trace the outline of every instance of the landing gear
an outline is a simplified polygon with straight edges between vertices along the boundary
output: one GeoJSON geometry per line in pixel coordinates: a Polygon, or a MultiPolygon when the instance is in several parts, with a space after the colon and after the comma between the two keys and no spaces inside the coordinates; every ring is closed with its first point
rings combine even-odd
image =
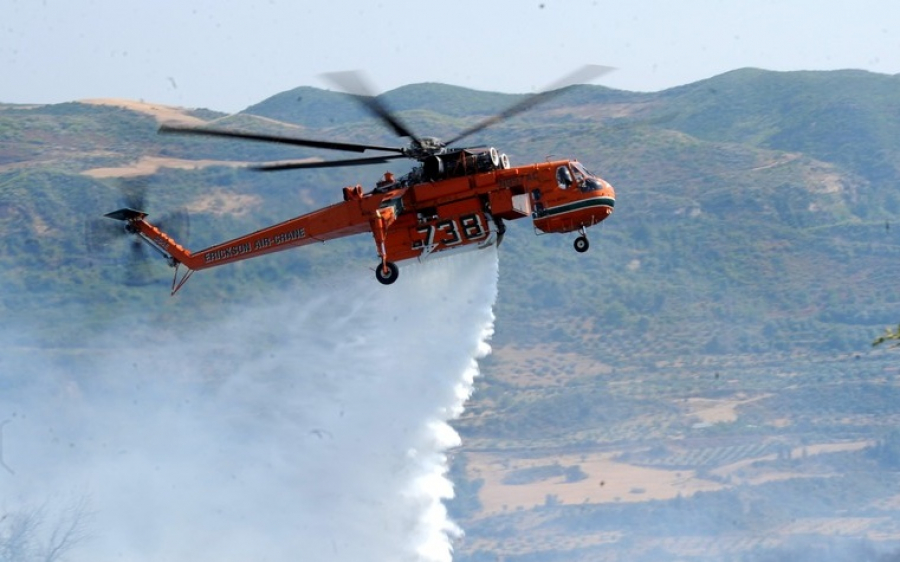
{"type": "MultiPolygon", "coordinates": [[[[377,280],[384,285],[389,285],[395,282],[399,275],[399,269],[396,264],[387,260],[386,239],[388,228],[396,221],[396,217],[402,212],[402,205],[399,197],[383,203],[380,208],[374,212],[370,219],[371,228],[380,260],[375,270],[377,280]]],[[[434,158],[440,165],[440,159],[436,156],[430,156],[434,158]]]]}
{"type": "Polygon", "coordinates": [[[585,231],[585,227],[581,226],[579,229],[579,236],[575,239],[574,243],[574,247],[577,252],[582,253],[586,252],[589,248],[590,244],[585,231]]]}
{"type": "Polygon", "coordinates": [[[575,239],[574,244],[574,248],[577,252],[582,253],[586,252],[589,249],[590,245],[589,241],[586,236],[582,235],[575,239]]]}
{"type": "Polygon", "coordinates": [[[375,271],[377,280],[384,285],[389,285],[395,282],[399,275],[399,268],[395,263],[387,261],[378,265],[375,271]]]}

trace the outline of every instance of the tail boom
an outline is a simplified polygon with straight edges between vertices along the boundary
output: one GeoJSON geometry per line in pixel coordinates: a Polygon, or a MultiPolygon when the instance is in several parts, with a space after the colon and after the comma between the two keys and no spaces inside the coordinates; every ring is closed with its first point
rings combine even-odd
{"type": "Polygon", "coordinates": [[[195,252],[184,247],[166,233],[146,220],[146,213],[125,208],[106,214],[110,218],[127,221],[132,229],[166,257],[172,266],[181,264],[193,272],[310,244],[370,231],[368,220],[363,220],[358,210],[354,209],[347,203],[340,203],[281,223],[195,252]]]}

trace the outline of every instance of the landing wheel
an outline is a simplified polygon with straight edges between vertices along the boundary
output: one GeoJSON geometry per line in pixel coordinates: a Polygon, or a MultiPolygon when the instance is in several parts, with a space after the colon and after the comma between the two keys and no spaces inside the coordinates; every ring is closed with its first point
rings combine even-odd
{"type": "Polygon", "coordinates": [[[577,252],[582,253],[586,252],[589,249],[590,245],[589,241],[586,236],[583,235],[576,238],[574,242],[574,248],[577,252]]]}
{"type": "Polygon", "coordinates": [[[379,264],[376,268],[376,278],[382,285],[389,285],[395,282],[399,275],[399,269],[397,265],[392,262],[386,262],[383,264],[379,264]]]}

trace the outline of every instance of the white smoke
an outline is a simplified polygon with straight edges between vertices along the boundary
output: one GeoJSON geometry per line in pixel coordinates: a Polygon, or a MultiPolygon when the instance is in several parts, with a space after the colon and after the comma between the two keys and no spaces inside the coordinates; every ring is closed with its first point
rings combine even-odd
{"type": "Polygon", "coordinates": [[[398,283],[384,288],[367,274],[332,282],[329,287],[291,288],[267,306],[234,307],[226,323],[180,337],[172,332],[140,328],[140,317],[123,320],[122,334],[98,345],[87,373],[56,367],[27,388],[0,395],[0,420],[13,419],[4,427],[4,459],[16,474],[0,473],[0,515],[30,505],[65,504],[64,498],[85,497],[92,513],[87,530],[91,537],[70,552],[75,560],[357,560],[449,561],[452,557],[452,541],[461,531],[449,520],[442,501],[452,496],[452,485],[447,479],[447,450],[459,444],[459,437],[447,422],[460,415],[477,373],[476,359],[486,354],[493,325],[492,307],[497,292],[497,255],[489,249],[402,268],[398,283]]]}

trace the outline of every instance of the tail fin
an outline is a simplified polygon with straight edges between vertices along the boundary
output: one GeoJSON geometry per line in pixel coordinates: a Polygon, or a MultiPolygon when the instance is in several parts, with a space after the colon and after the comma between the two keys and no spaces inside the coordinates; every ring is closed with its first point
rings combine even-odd
{"type": "Polygon", "coordinates": [[[147,215],[146,213],[129,208],[123,208],[103,215],[112,219],[123,221],[137,220],[145,218],[147,215]]]}

